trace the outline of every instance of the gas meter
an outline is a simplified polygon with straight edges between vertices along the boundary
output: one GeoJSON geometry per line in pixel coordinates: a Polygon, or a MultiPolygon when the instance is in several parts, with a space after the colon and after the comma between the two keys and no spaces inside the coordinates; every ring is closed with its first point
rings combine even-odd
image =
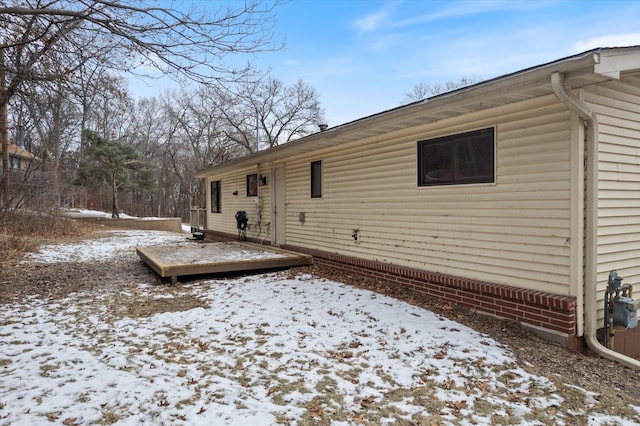
{"type": "Polygon", "coordinates": [[[632,286],[628,284],[622,284],[623,277],[619,276],[616,270],[610,270],[607,288],[605,292],[604,307],[604,333],[603,335],[605,348],[614,349],[615,324],[628,328],[636,328],[638,324],[638,309],[640,309],[640,300],[634,300],[632,297],[632,286]]]}
{"type": "Polygon", "coordinates": [[[614,299],[614,324],[621,325],[627,328],[635,328],[638,324],[638,316],[637,312],[640,307],[640,300],[634,300],[631,298],[622,296],[614,299]]]}
{"type": "Polygon", "coordinates": [[[612,270],[609,274],[607,290],[605,296],[605,310],[608,310],[612,316],[613,324],[617,325],[621,325],[627,328],[635,328],[638,324],[637,312],[640,307],[640,300],[634,300],[631,296],[632,286],[628,284],[622,284],[623,277],[619,276],[616,270],[612,270]]]}

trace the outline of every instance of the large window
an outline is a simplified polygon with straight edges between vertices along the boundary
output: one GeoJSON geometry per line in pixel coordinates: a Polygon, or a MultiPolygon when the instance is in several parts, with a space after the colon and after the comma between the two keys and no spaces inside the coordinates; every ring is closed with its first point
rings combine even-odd
{"type": "Polygon", "coordinates": [[[494,182],[495,177],[494,166],[494,127],[480,130],[437,138],[418,142],[418,186],[425,186],[479,183],[487,183],[494,182]]]}
{"type": "Polygon", "coordinates": [[[253,197],[258,196],[258,179],[257,174],[251,174],[246,176],[246,193],[247,197],[253,197]]]}
{"type": "Polygon", "coordinates": [[[221,213],[221,181],[211,181],[211,213],[221,213]]]}
{"type": "Polygon", "coordinates": [[[311,179],[311,198],[322,198],[322,165],[321,161],[315,161],[311,163],[310,171],[311,179]]]}

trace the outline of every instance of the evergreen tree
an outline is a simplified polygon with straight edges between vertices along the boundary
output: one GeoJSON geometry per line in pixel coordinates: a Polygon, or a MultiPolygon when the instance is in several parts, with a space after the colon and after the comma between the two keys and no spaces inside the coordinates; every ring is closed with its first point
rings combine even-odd
{"type": "Polygon", "coordinates": [[[156,191],[155,171],[151,164],[141,160],[134,147],[119,141],[101,137],[98,133],[88,130],[83,130],[83,136],[87,143],[84,160],[79,163],[75,180],[77,184],[85,185],[106,183],[110,185],[112,190],[112,214],[113,218],[119,218],[120,211],[118,203],[118,190],[136,190],[145,195],[151,195],[156,191]]]}

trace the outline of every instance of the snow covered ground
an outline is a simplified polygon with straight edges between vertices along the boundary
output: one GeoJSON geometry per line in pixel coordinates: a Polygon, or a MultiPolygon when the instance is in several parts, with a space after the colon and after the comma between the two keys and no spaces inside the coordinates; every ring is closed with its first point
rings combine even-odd
{"type": "MultiPolygon", "coordinates": [[[[306,274],[294,275],[285,271],[230,279],[211,279],[172,286],[154,285],[132,276],[133,285],[98,294],[78,293],[54,302],[32,298],[17,306],[0,307],[0,425],[97,424],[137,425],[404,424],[593,424],[640,424],[640,407],[633,407],[626,417],[608,415],[598,404],[598,396],[579,388],[563,388],[544,377],[531,375],[518,365],[511,353],[487,336],[425,310],[384,296],[306,274]],[[171,309],[152,315],[135,315],[123,308],[126,304],[178,306],[186,300],[197,300],[196,307],[181,310],[171,309]],[[567,394],[581,401],[566,409],[567,394]]],[[[106,261],[117,256],[135,256],[136,245],[184,243],[185,236],[163,232],[114,231],[110,237],[69,244],[50,245],[24,260],[31,262],[106,261]]]]}

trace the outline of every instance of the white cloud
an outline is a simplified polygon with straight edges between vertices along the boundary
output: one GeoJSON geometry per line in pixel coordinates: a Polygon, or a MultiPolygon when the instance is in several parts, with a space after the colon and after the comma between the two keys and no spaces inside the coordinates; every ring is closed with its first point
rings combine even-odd
{"type": "Polygon", "coordinates": [[[378,28],[381,23],[387,18],[388,14],[387,10],[382,10],[359,19],[354,22],[354,27],[359,30],[367,32],[372,31],[378,28]]]}
{"type": "Polygon", "coordinates": [[[594,48],[603,47],[618,47],[640,45],[640,33],[629,33],[627,34],[613,34],[601,36],[585,40],[577,41],[579,42],[573,44],[571,48],[574,53],[580,53],[594,48]]]}
{"type": "Polygon", "coordinates": [[[353,24],[353,27],[360,31],[365,32],[369,32],[374,31],[380,28],[383,24],[387,23],[392,12],[401,2],[397,1],[393,1],[388,3],[381,9],[362,18],[355,20],[353,24]]]}
{"type": "Polygon", "coordinates": [[[531,1],[527,2],[519,1],[499,1],[493,0],[483,1],[454,2],[445,3],[445,6],[435,9],[429,13],[417,15],[407,19],[394,23],[394,27],[406,27],[446,19],[463,17],[501,11],[527,11],[546,7],[555,3],[555,1],[531,1]]]}

